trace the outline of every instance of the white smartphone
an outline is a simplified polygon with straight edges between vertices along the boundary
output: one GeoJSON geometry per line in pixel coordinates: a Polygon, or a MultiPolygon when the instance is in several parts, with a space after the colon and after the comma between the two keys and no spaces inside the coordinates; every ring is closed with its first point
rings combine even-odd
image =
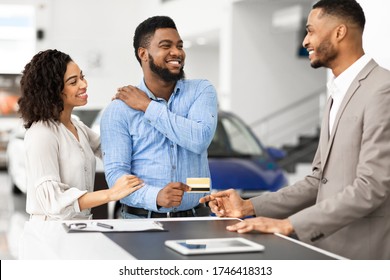
{"type": "Polygon", "coordinates": [[[250,252],[258,252],[262,251],[266,248],[262,245],[241,237],[237,237],[233,238],[218,238],[198,239],[176,240],[166,240],[165,243],[166,246],[184,255],[207,254],[227,253],[250,252]]]}

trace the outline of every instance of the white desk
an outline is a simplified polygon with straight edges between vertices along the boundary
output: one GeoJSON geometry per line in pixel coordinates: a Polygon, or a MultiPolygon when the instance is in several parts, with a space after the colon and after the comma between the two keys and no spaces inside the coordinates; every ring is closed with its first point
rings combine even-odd
{"type": "Polygon", "coordinates": [[[134,257],[109,239],[100,232],[76,233],[67,233],[63,227],[62,222],[56,221],[26,221],[19,245],[19,258],[29,260],[42,260],[46,259],[57,260],[71,260],[84,259],[88,260],[111,259],[134,259],[134,257]]]}

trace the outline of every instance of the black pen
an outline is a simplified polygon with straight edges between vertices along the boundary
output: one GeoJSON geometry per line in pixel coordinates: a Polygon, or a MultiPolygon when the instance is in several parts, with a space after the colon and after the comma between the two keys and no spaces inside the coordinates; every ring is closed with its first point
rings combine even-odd
{"type": "Polygon", "coordinates": [[[94,223],[96,222],[93,223],[97,226],[98,226],[109,229],[113,229],[115,228],[111,225],[106,224],[98,222],[94,223]]]}

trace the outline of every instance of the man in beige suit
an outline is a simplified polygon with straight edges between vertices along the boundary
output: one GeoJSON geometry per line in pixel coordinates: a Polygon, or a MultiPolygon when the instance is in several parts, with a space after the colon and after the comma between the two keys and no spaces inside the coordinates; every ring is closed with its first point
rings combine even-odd
{"type": "Polygon", "coordinates": [[[243,233],[253,230],[268,233],[278,232],[287,235],[295,235],[302,241],[348,258],[357,259],[390,259],[390,72],[382,68],[365,54],[361,44],[365,21],[364,12],[355,0],[322,0],[314,4],[307,21],[307,34],[302,44],[308,51],[312,68],[326,67],[332,70],[334,76],[327,85],[331,95],[328,101],[322,123],[319,145],[312,164],[312,173],[300,181],[275,193],[269,193],[244,201],[233,189],[202,198],[201,202],[209,201],[210,209],[219,216],[240,217],[255,215],[257,218],[250,218],[229,227],[228,230],[243,233]]]}

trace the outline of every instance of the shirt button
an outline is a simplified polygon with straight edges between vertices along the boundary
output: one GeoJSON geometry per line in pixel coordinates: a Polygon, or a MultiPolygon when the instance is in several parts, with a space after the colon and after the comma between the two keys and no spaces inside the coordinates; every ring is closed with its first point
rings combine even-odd
{"type": "Polygon", "coordinates": [[[177,208],[175,208],[177,207],[173,208],[173,212],[177,212],[177,208]]]}
{"type": "Polygon", "coordinates": [[[326,184],[328,180],[325,178],[324,178],[320,181],[324,184],[326,184]]]}
{"type": "Polygon", "coordinates": [[[176,168],[177,167],[173,165],[172,168],[173,169],[175,170],[176,168]]]}
{"type": "Polygon", "coordinates": [[[172,144],[169,146],[172,148],[174,148],[174,145],[172,144]]]}

